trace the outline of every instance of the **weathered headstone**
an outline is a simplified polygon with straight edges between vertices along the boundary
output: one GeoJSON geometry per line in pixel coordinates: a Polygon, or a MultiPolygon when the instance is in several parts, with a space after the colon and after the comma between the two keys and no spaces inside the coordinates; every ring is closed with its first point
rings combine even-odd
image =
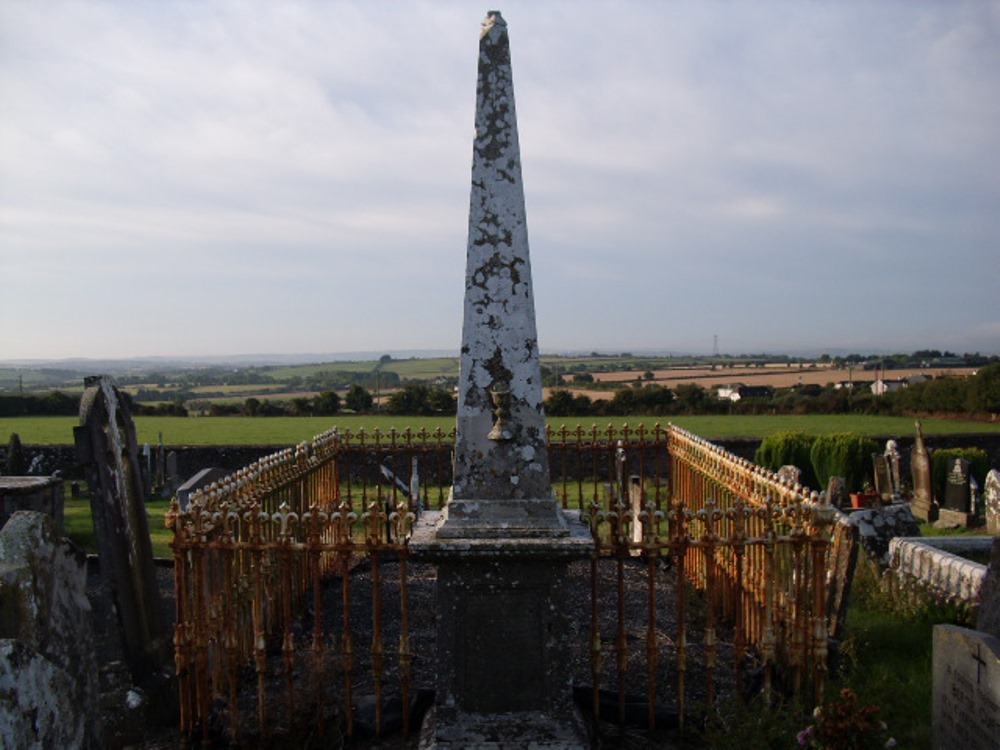
{"type": "Polygon", "coordinates": [[[118,390],[107,376],[85,378],[86,389],[81,400],[80,424],[74,431],[78,462],[87,467],[96,542],[101,573],[112,594],[119,620],[123,646],[133,679],[140,684],[167,663],[171,654],[170,638],[156,581],[148,522],[144,502],[145,494],[134,425],[126,403],[120,399],[118,390]]]}
{"type": "Polygon", "coordinates": [[[8,444],[5,465],[4,474],[8,476],[21,476],[26,474],[27,468],[27,464],[24,449],[17,432],[11,434],[8,444]]]}
{"type": "Polygon", "coordinates": [[[887,441],[884,455],[888,463],[889,467],[893,490],[894,497],[900,494],[902,490],[901,458],[896,441],[891,439],[887,441]]]}
{"type": "Polygon", "coordinates": [[[983,492],[983,506],[987,533],[993,535],[1000,534],[1000,472],[994,469],[988,473],[983,492]]]}
{"type": "Polygon", "coordinates": [[[506,747],[581,748],[589,746],[573,707],[569,663],[570,652],[567,565],[592,553],[592,540],[581,522],[561,511],[551,484],[519,152],[507,26],[498,11],[488,13],[480,35],[475,138],[474,145],[453,487],[445,511],[423,513],[410,545],[412,554],[437,562],[437,675],[435,705],[421,733],[424,748],[506,747]]]}
{"type": "Polygon", "coordinates": [[[889,462],[888,457],[882,454],[872,454],[874,473],[876,491],[883,503],[890,503],[895,491],[892,480],[891,468],[889,462]]]}
{"type": "Polygon", "coordinates": [[[915,516],[921,520],[931,522],[936,521],[938,514],[938,509],[933,497],[931,466],[930,456],[924,443],[920,422],[916,422],[917,433],[914,446],[911,452],[911,474],[913,489],[911,508],[915,516]]]}
{"type": "Polygon", "coordinates": [[[937,750],[1000,750],[1000,639],[982,632],[951,625],[935,625],[933,639],[933,747],[937,750]]]}
{"type": "Polygon", "coordinates": [[[170,494],[175,492],[179,485],[178,458],[176,451],[169,451],[166,455],[165,463],[166,467],[165,485],[166,493],[170,494]]]}
{"type": "Polygon", "coordinates": [[[780,479],[789,483],[793,486],[802,484],[801,483],[802,470],[798,467],[793,465],[782,465],[776,473],[780,479]]]}
{"type": "Polygon", "coordinates": [[[826,502],[836,508],[845,508],[850,506],[849,494],[847,491],[845,479],[843,477],[834,475],[829,478],[826,491],[826,502]]]}
{"type": "Polygon", "coordinates": [[[17,511],[0,532],[0,747],[12,750],[32,748],[101,748],[98,673],[90,604],[86,594],[86,559],[82,552],[65,542],[50,516],[32,511],[17,511]]]}
{"type": "Polygon", "coordinates": [[[990,560],[980,590],[980,599],[976,625],[977,630],[985,632],[1000,638],[1000,535],[993,539],[990,552],[990,560]]]}
{"type": "Polygon", "coordinates": [[[970,513],[970,462],[962,458],[956,458],[950,466],[946,480],[944,502],[942,507],[962,513],[970,513]]]}

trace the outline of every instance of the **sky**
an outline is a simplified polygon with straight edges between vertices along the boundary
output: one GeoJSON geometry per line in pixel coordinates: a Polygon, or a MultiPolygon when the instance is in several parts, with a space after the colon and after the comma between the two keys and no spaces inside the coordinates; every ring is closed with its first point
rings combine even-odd
{"type": "Polygon", "coordinates": [[[0,0],[0,360],[459,350],[461,336],[479,29],[487,10],[498,7],[508,22],[540,349],[545,353],[576,351],[720,353],[948,350],[1000,354],[1000,2],[982,0],[845,2],[510,0],[492,7],[465,2],[283,2],[267,0],[0,0]]]}

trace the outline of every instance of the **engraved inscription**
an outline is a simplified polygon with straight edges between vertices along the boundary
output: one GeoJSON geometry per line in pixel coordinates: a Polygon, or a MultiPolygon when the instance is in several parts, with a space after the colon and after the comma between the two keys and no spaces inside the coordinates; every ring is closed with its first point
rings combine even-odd
{"type": "Polygon", "coordinates": [[[935,748],[961,747],[967,750],[1000,750],[1000,698],[995,680],[1000,673],[1000,663],[992,646],[977,640],[983,635],[951,626],[937,626],[935,633],[934,717],[935,748]],[[949,629],[939,632],[940,627],[949,629]],[[976,634],[972,638],[965,634],[976,634]]]}
{"type": "Polygon", "coordinates": [[[543,637],[544,632],[542,598],[541,592],[536,590],[514,591],[483,590],[469,593],[465,601],[467,631],[459,635],[465,655],[464,674],[463,708],[471,712],[486,713],[540,709],[545,693],[543,637]]]}

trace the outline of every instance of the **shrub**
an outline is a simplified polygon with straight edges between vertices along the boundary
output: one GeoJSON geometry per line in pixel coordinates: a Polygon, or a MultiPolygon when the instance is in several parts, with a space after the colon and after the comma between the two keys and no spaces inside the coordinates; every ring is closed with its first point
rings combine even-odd
{"type": "Polygon", "coordinates": [[[932,468],[932,480],[934,496],[940,501],[944,499],[947,477],[952,464],[958,457],[970,461],[970,473],[975,479],[981,489],[985,487],[986,476],[991,469],[989,457],[983,449],[971,447],[960,448],[936,449],[931,456],[932,468]]]}
{"type": "Polygon", "coordinates": [[[771,434],[764,438],[755,455],[755,463],[776,472],[782,465],[794,465],[802,471],[801,481],[804,486],[815,489],[823,489],[819,485],[812,463],[811,452],[816,436],[802,432],[790,431],[784,431],[771,434]]]}
{"type": "Polygon", "coordinates": [[[872,454],[878,452],[878,445],[875,441],[853,433],[836,433],[817,437],[811,448],[811,461],[817,480],[825,488],[831,476],[843,476],[848,491],[858,491],[871,480],[873,470],[872,465],[872,454]]]}

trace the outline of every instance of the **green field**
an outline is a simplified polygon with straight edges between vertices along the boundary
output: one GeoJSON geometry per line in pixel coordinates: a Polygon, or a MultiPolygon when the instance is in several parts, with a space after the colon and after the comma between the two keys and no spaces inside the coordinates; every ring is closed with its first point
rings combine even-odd
{"type": "MultiPolygon", "coordinates": [[[[89,497],[84,496],[76,498],[66,498],[64,509],[64,527],[67,537],[83,548],[86,552],[96,554],[92,514],[89,497]]],[[[174,557],[169,545],[173,537],[172,532],[165,527],[164,515],[169,510],[170,500],[163,499],[145,503],[150,534],[154,557],[174,557]]]]}
{"type": "MultiPolygon", "coordinates": [[[[305,441],[335,426],[352,430],[426,429],[431,432],[438,428],[449,431],[455,424],[454,417],[420,417],[369,415],[345,415],[328,417],[135,417],[139,443],[158,444],[161,435],[166,445],[290,445],[305,441]]],[[[906,417],[839,415],[707,415],[666,418],[639,417],[598,420],[591,418],[549,418],[549,424],[557,430],[564,425],[574,430],[578,424],[589,430],[595,423],[600,429],[610,424],[618,427],[626,423],[630,426],[664,424],[668,421],[708,439],[739,437],[760,438],[777,431],[794,430],[817,434],[847,431],[877,437],[914,435],[914,419],[906,417]]],[[[0,440],[6,441],[12,433],[18,433],[22,444],[73,444],[73,428],[79,421],[71,417],[0,417],[0,440]]],[[[926,419],[922,421],[924,435],[1000,433],[1000,424],[947,419],[926,419]]]]}

